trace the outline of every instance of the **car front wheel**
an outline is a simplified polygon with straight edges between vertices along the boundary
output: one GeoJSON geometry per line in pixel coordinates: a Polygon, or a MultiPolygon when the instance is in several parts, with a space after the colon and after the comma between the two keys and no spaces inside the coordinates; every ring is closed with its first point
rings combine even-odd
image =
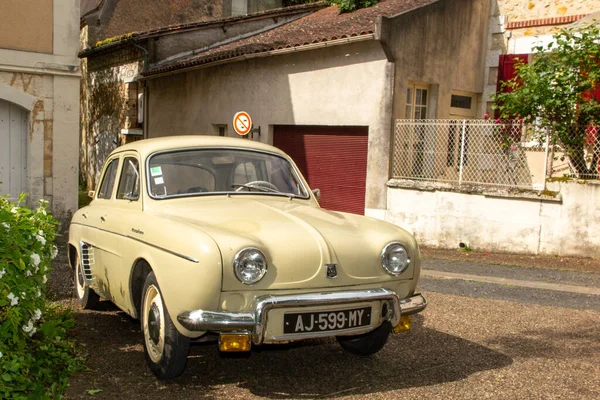
{"type": "Polygon", "coordinates": [[[361,356],[369,356],[375,354],[383,348],[387,341],[391,330],[391,326],[389,322],[385,322],[381,326],[374,330],[365,334],[354,336],[341,336],[335,337],[342,348],[350,353],[361,356]]]}
{"type": "Polygon", "coordinates": [[[75,289],[76,295],[81,305],[85,309],[94,309],[97,307],[99,300],[99,295],[95,293],[93,289],[89,288],[85,280],[80,260],[77,257],[76,265],[74,271],[75,289]]]}
{"type": "Polygon", "coordinates": [[[160,289],[153,272],[146,277],[142,298],[141,326],[144,337],[144,347],[146,360],[150,368],[158,379],[171,379],[180,375],[185,368],[189,349],[190,340],[179,333],[174,325],[164,304],[160,289]]]}

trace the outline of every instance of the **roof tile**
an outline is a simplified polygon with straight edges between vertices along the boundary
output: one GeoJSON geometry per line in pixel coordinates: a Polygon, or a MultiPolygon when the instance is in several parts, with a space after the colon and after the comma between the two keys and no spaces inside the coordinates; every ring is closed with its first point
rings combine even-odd
{"type": "Polygon", "coordinates": [[[318,10],[308,15],[283,25],[259,34],[201,52],[188,57],[150,68],[144,75],[153,75],[188,67],[209,63],[214,61],[237,57],[242,55],[272,51],[276,49],[295,47],[370,34],[374,33],[376,20],[382,16],[389,17],[430,4],[439,0],[383,0],[374,6],[340,14],[337,6],[332,6],[318,10]]]}

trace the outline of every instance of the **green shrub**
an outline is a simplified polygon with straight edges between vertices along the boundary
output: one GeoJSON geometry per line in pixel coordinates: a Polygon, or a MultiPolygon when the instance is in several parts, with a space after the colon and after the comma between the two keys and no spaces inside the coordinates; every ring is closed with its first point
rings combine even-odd
{"type": "Polygon", "coordinates": [[[326,4],[331,5],[337,5],[340,11],[340,13],[349,12],[362,8],[370,7],[378,3],[380,0],[326,0],[326,4]]]}
{"type": "Polygon", "coordinates": [[[24,200],[23,194],[16,205],[8,201],[8,197],[0,197],[0,398],[7,399],[46,398],[51,399],[60,398],[67,384],[68,375],[80,367],[81,362],[75,355],[73,342],[67,339],[67,334],[73,323],[72,315],[67,311],[61,311],[47,304],[45,298],[45,285],[50,268],[50,262],[56,255],[57,249],[53,242],[56,236],[57,221],[46,211],[47,203],[41,200],[39,207],[34,210],[19,206],[24,200]]]}

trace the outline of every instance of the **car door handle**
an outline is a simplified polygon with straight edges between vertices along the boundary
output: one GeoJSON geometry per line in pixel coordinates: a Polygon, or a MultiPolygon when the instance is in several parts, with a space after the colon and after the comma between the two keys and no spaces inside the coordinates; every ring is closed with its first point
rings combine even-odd
{"type": "Polygon", "coordinates": [[[106,220],[107,219],[103,216],[100,217],[100,218],[102,222],[105,222],[106,220]]]}

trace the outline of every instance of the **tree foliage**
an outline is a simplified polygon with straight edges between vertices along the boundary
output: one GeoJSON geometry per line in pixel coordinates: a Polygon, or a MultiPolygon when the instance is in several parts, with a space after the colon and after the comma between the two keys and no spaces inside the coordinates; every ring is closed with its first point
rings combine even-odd
{"type": "Polygon", "coordinates": [[[503,119],[521,118],[525,123],[532,123],[547,129],[551,134],[551,140],[561,146],[571,160],[578,173],[597,175],[598,158],[600,150],[600,146],[597,142],[590,151],[590,128],[596,133],[596,127],[600,120],[600,105],[594,94],[600,87],[600,28],[592,24],[577,31],[566,29],[554,35],[552,42],[546,46],[538,46],[534,48],[535,53],[531,64],[517,63],[515,78],[502,84],[506,91],[495,96],[495,105],[503,119]]]}
{"type": "Polygon", "coordinates": [[[370,7],[378,3],[380,0],[326,0],[327,5],[337,5],[341,13],[347,12],[351,12],[361,8],[365,8],[370,7]]]}

